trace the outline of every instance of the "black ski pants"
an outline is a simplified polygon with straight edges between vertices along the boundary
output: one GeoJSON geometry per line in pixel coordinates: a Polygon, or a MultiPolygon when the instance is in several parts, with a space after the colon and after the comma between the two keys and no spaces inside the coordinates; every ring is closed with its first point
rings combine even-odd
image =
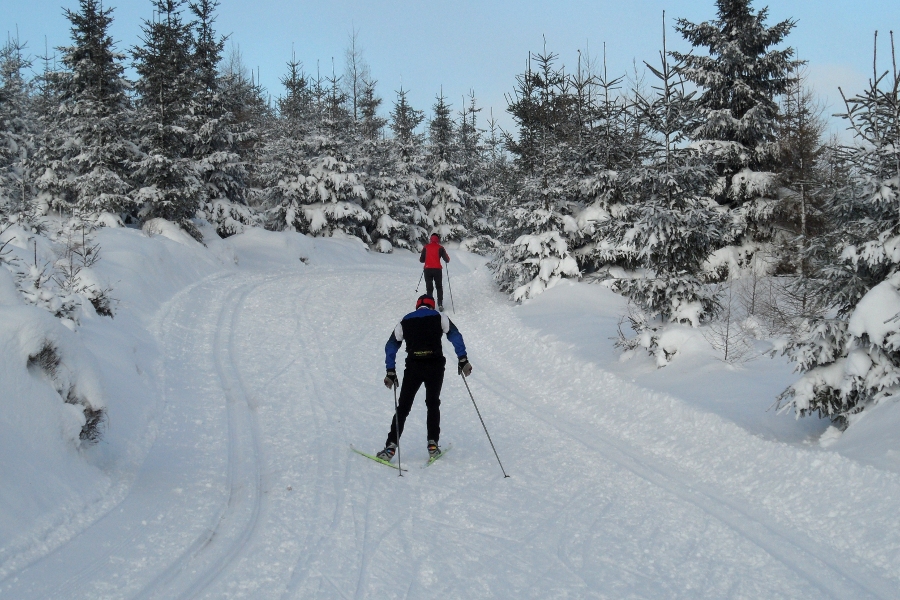
{"type": "Polygon", "coordinates": [[[439,441],[440,432],[440,393],[444,376],[445,360],[443,356],[439,361],[434,360],[424,361],[409,361],[406,365],[400,390],[396,418],[392,419],[390,432],[387,438],[386,445],[392,442],[397,443],[403,432],[405,421],[412,407],[416,395],[420,387],[424,384],[426,393],[425,400],[427,411],[427,440],[439,441]]]}
{"type": "Polygon", "coordinates": [[[443,300],[442,275],[442,269],[438,268],[424,268],[424,277],[426,285],[426,293],[433,296],[433,291],[436,287],[437,295],[437,301],[438,305],[443,306],[443,300]]]}

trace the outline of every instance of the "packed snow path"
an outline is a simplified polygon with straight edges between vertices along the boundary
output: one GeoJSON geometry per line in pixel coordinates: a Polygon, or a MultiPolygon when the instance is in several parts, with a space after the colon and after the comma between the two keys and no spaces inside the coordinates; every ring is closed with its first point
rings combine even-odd
{"type": "Polygon", "coordinates": [[[416,401],[402,441],[401,459],[410,471],[404,476],[350,452],[349,443],[374,452],[382,445],[393,411],[393,395],[382,386],[384,343],[397,320],[412,307],[419,264],[410,256],[367,255],[339,242],[316,242],[321,248],[307,267],[270,273],[233,272],[208,278],[180,293],[160,311],[157,330],[166,355],[160,370],[166,391],[156,423],[156,439],[126,498],[78,536],[0,582],[0,598],[550,598],[554,597],[639,598],[900,598],[900,533],[896,524],[900,495],[899,477],[830,454],[766,441],[672,398],[637,388],[581,358],[568,346],[523,327],[510,305],[493,289],[482,262],[464,255],[450,265],[457,314],[449,313],[464,335],[475,370],[469,382],[510,479],[504,479],[451,358],[442,396],[442,440],[455,450],[431,468],[419,469],[426,458],[423,400],[416,401]]]}

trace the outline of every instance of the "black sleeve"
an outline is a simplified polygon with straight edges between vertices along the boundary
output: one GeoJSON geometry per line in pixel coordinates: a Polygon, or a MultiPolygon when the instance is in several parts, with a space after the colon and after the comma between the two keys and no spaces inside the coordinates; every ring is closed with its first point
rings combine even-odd
{"type": "Polygon", "coordinates": [[[443,258],[445,262],[449,263],[451,261],[450,260],[449,256],[443,246],[440,251],[443,258]]]}
{"type": "Polygon", "coordinates": [[[423,248],[420,255],[420,263],[424,263],[425,261],[426,256],[426,252],[425,248],[423,248]]]}

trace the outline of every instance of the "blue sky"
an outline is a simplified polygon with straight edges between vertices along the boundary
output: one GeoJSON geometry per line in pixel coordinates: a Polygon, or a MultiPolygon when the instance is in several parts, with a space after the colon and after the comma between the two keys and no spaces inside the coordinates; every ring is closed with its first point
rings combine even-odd
{"type": "MultiPolygon", "coordinates": [[[[239,46],[246,65],[260,72],[261,80],[274,97],[280,93],[279,79],[293,50],[307,71],[330,72],[332,57],[341,72],[349,33],[354,28],[387,107],[402,84],[415,108],[428,110],[441,88],[457,110],[470,89],[474,91],[485,116],[491,107],[502,124],[509,126],[504,95],[513,89],[515,75],[522,71],[529,50],[541,50],[546,36],[547,48],[559,54],[563,63],[574,68],[579,48],[599,56],[606,42],[608,67],[611,74],[631,72],[634,61],[657,61],[661,40],[661,16],[664,9],[671,25],[678,16],[697,22],[715,17],[713,0],[554,0],[456,0],[452,2],[417,0],[329,0],[317,2],[290,0],[221,0],[217,28],[239,46]]],[[[879,29],[885,42],[890,29],[900,29],[900,13],[894,0],[815,1],[810,0],[771,1],[769,24],[791,17],[799,22],[788,41],[809,64],[809,80],[833,111],[839,108],[838,84],[847,91],[860,89],[871,73],[873,31],[879,29]]],[[[3,5],[0,29],[28,42],[32,55],[44,54],[45,37],[50,48],[68,43],[68,21],[62,16],[62,6],[77,10],[78,0],[0,0],[3,5]]],[[[150,0],[108,0],[107,5],[115,6],[113,34],[122,51],[138,43],[141,23],[153,13],[150,0]]],[[[670,29],[669,48],[687,49],[683,39],[670,29]]],[[[888,45],[883,42],[880,53],[887,60],[888,45]]],[[[754,2],[757,9],[767,4],[754,2]]]]}

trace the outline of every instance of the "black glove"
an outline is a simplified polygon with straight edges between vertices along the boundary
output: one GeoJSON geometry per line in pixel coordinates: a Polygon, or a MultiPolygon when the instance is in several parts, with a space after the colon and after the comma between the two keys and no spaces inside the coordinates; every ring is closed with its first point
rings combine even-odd
{"type": "Polygon", "coordinates": [[[467,377],[471,374],[472,370],[472,366],[465,355],[459,358],[458,365],[458,373],[467,377]]]}
{"type": "Polygon", "coordinates": [[[388,389],[399,386],[398,378],[395,369],[389,369],[386,373],[384,380],[384,384],[388,389]]]}

